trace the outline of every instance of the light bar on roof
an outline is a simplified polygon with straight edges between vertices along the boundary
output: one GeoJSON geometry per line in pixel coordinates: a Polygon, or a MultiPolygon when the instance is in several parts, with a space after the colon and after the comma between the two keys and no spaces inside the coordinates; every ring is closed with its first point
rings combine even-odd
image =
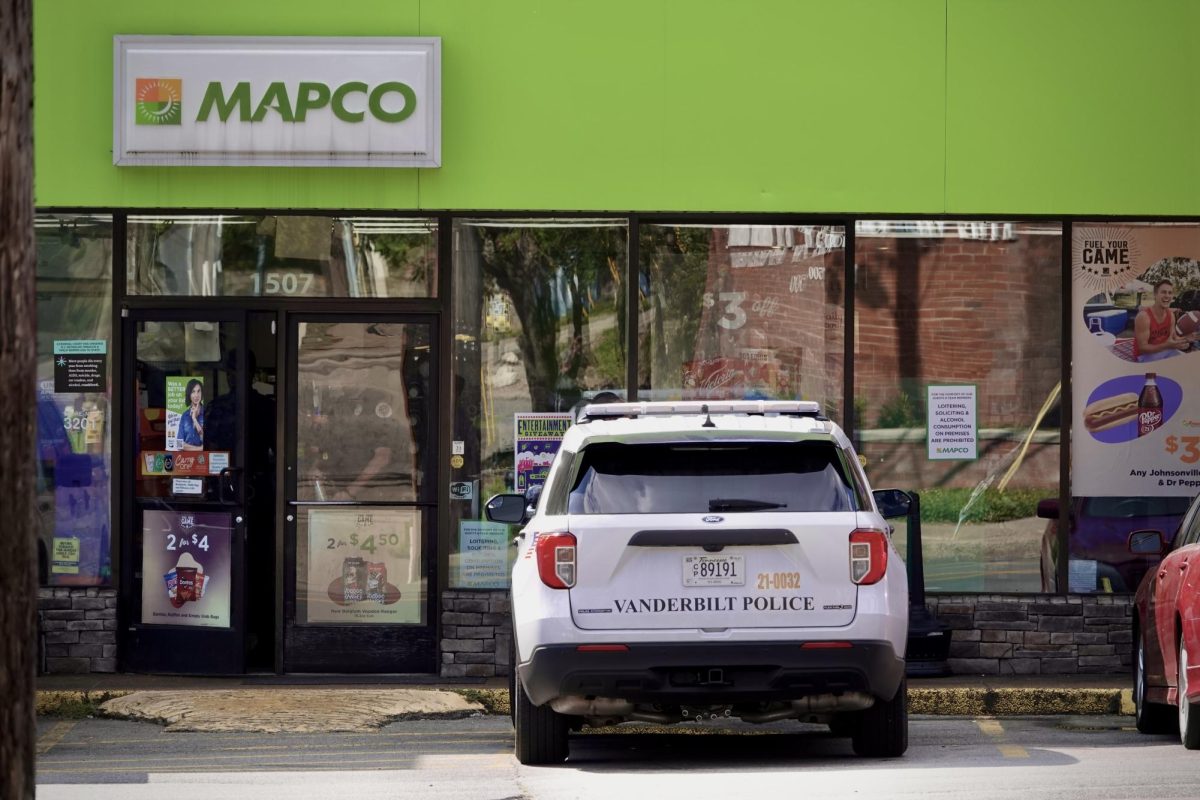
{"type": "Polygon", "coordinates": [[[693,400],[689,401],[667,401],[590,404],[584,407],[582,416],[588,418],[706,414],[781,415],[794,415],[815,416],[820,414],[820,404],[813,401],[720,400],[714,401],[693,400]]]}

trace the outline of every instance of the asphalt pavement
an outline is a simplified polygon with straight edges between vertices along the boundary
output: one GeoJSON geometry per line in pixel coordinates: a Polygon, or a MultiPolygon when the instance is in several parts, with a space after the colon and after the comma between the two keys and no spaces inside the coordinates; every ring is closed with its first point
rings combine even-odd
{"type": "Polygon", "coordinates": [[[880,796],[895,800],[981,800],[1158,798],[1176,800],[1200,798],[1196,753],[1184,750],[1177,737],[1139,735],[1126,715],[1019,717],[914,716],[909,722],[910,746],[903,758],[874,760],[854,757],[848,739],[833,736],[826,726],[785,722],[755,727],[738,722],[696,723],[670,727],[628,726],[572,734],[568,761],[553,767],[521,767],[512,755],[512,728],[507,717],[491,715],[458,719],[405,720],[368,733],[259,734],[172,732],[157,726],[119,720],[39,721],[38,798],[44,800],[137,800],[198,793],[206,800],[328,800],[332,798],[404,798],[408,800],[498,800],[502,798],[604,800],[614,797],[686,798],[695,800],[798,795],[834,800],[880,796]]]}

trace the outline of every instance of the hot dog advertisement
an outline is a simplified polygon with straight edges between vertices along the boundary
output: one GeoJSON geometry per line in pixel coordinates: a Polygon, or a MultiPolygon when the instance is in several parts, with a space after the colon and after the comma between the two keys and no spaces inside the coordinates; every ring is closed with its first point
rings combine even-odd
{"type": "Polygon", "coordinates": [[[1071,495],[1088,497],[1193,497],[1200,489],[1200,225],[1105,224],[1077,223],[1072,237],[1072,356],[1073,418],[1071,495]]]}

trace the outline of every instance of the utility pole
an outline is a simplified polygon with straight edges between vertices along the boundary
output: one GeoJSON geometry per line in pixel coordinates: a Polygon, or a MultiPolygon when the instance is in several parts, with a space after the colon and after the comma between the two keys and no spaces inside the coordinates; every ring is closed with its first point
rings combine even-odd
{"type": "Polygon", "coordinates": [[[0,800],[31,800],[34,796],[34,761],[35,739],[34,685],[36,634],[35,613],[37,589],[34,537],[35,363],[35,283],[32,103],[32,0],[0,0],[0,521],[0,669],[0,800]]]}

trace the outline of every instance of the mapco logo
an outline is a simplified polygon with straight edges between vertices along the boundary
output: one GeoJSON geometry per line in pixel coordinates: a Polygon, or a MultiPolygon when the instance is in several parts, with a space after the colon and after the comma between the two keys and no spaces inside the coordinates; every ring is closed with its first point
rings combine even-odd
{"type": "Polygon", "coordinates": [[[182,79],[174,78],[136,78],[136,93],[135,124],[140,125],[181,125],[182,117],[182,79]]]}
{"type": "Polygon", "coordinates": [[[941,446],[935,448],[935,452],[939,454],[943,453],[952,454],[966,454],[970,452],[968,447],[939,447],[941,446]]]}

